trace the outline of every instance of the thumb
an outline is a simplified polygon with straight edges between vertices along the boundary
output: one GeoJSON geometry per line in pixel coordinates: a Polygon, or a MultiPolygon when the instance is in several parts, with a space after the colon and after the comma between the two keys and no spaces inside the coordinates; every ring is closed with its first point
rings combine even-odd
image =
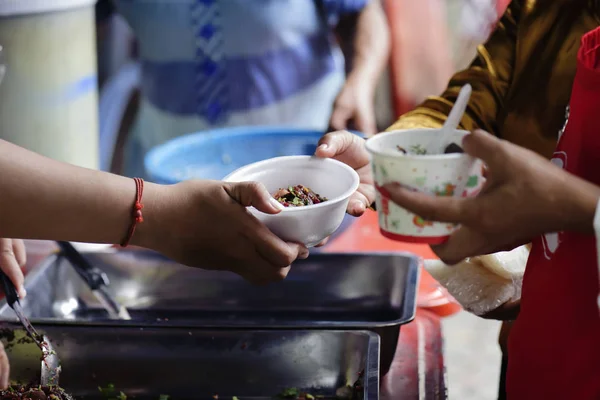
{"type": "Polygon", "coordinates": [[[256,182],[240,182],[238,183],[231,183],[226,186],[226,189],[231,198],[240,204],[245,207],[251,206],[262,212],[269,214],[277,214],[285,208],[277,200],[272,197],[263,184],[256,182]]]}
{"type": "Polygon", "coordinates": [[[343,131],[336,131],[325,134],[319,141],[315,154],[317,157],[326,158],[334,158],[343,154],[353,147],[354,135],[347,131],[341,130],[343,131]]]}
{"type": "Polygon", "coordinates": [[[370,158],[365,146],[365,140],[358,136],[348,131],[337,131],[325,134],[319,141],[315,156],[322,158],[333,158],[346,164],[355,169],[361,168],[369,164],[370,158]]]}

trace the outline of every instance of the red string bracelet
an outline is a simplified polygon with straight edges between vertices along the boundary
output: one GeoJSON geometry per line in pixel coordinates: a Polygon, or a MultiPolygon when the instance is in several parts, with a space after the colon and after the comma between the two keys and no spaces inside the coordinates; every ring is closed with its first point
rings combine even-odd
{"type": "Polygon", "coordinates": [[[143,218],[142,211],[143,207],[142,200],[143,193],[144,183],[143,179],[139,178],[133,178],[136,185],[136,196],[132,211],[132,222],[129,229],[125,240],[121,243],[121,247],[127,247],[133,236],[135,232],[137,225],[143,222],[143,218]]]}

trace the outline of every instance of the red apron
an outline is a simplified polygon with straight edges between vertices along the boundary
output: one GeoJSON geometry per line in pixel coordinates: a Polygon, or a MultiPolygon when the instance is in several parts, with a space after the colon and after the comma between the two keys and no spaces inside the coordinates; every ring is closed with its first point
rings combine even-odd
{"type": "MultiPolygon", "coordinates": [[[[520,314],[511,332],[509,340],[509,361],[507,377],[508,400],[573,399],[577,400],[600,399],[600,315],[597,303],[599,287],[597,254],[595,236],[562,231],[556,234],[548,234],[535,240],[524,276],[520,314]]],[[[600,186],[600,28],[583,36],[578,56],[578,64],[565,126],[560,137],[552,162],[572,173],[600,186]]]]}

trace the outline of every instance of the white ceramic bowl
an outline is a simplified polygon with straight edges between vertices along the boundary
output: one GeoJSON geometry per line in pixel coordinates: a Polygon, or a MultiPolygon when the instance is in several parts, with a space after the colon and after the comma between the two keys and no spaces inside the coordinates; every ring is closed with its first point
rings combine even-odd
{"type": "Polygon", "coordinates": [[[223,179],[227,182],[255,181],[264,184],[270,193],[275,193],[278,189],[296,185],[302,185],[310,188],[320,195],[326,197],[328,201],[314,205],[299,207],[289,207],[275,215],[268,215],[250,207],[249,210],[275,234],[286,241],[304,244],[308,247],[313,247],[327,237],[334,233],[342,223],[350,197],[357,189],[359,185],[359,176],[352,168],[341,162],[331,159],[323,159],[310,156],[288,156],[274,158],[244,166],[223,179]]]}
{"type": "MultiPolygon", "coordinates": [[[[411,129],[381,133],[368,140],[366,146],[372,157],[372,166],[376,186],[380,187],[390,183],[398,183],[413,190],[437,196],[472,197],[478,193],[484,181],[482,174],[482,162],[464,153],[425,155],[407,155],[398,150],[397,145],[410,152],[414,151],[415,145],[425,148],[427,143],[440,133],[440,129],[411,129]]],[[[424,220],[386,199],[377,190],[376,199],[381,233],[388,238],[399,241],[434,244],[442,243],[456,229],[456,225],[424,220]]],[[[453,142],[460,144],[467,131],[456,130],[453,135],[453,142]]]]}

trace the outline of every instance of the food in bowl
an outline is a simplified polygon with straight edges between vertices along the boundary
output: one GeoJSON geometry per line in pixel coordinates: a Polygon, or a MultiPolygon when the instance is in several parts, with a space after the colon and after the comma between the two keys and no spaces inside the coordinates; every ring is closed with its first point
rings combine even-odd
{"type": "Polygon", "coordinates": [[[310,156],[285,156],[262,161],[242,167],[225,178],[225,182],[258,182],[264,185],[271,195],[275,194],[281,188],[289,188],[289,184],[300,184],[304,187],[313,189],[315,193],[327,198],[327,201],[307,206],[283,207],[282,211],[276,214],[268,214],[260,212],[253,207],[249,207],[248,211],[264,224],[276,235],[285,241],[303,244],[308,247],[313,247],[335,232],[342,223],[346,214],[346,210],[351,196],[357,189],[360,183],[360,179],[357,172],[349,166],[337,160],[310,156]]]}
{"type": "Polygon", "coordinates": [[[15,385],[7,388],[6,390],[0,391],[0,400],[17,400],[21,399],[42,400],[73,400],[73,397],[67,393],[62,388],[53,385],[49,386],[33,385],[15,385]]]}
{"type": "Polygon", "coordinates": [[[397,150],[404,154],[419,155],[426,155],[427,153],[426,149],[420,145],[418,144],[410,147],[408,152],[404,147],[403,147],[399,145],[396,146],[397,150]]]}
{"type": "Polygon", "coordinates": [[[426,144],[437,138],[442,133],[440,129],[409,129],[383,133],[367,140],[366,147],[371,155],[373,175],[377,190],[376,199],[380,230],[383,235],[393,240],[416,243],[439,244],[447,240],[450,234],[457,229],[457,225],[453,224],[426,220],[402,208],[390,200],[383,189],[388,184],[398,184],[410,190],[425,193],[434,196],[473,197],[479,192],[485,179],[482,175],[482,163],[464,152],[460,145],[468,131],[456,130],[451,134],[450,141],[451,145],[445,147],[442,154],[433,154],[427,151],[426,144]]]}
{"type": "Polygon", "coordinates": [[[315,192],[311,189],[302,185],[296,185],[294,186],[288,186],[288,188],[280,188],[277,192],[273,194],[274,198],[285,207],[298,207],[319,204],[328,200],[324,197],[315,192]]]}
{"type": "MultiPolygon", "coordinates": [[[[421,145],[417,144],[410,147],[410,151],[407,151],[406,149],[399,145],[396,146],[397,150],[404,154],[417,155],[427,155],[427,150],[421,145]]],[[[444,149],[444,154],[463,153],[465,152],[460,146],[455,143],[451,143],[444,149]]]]}

